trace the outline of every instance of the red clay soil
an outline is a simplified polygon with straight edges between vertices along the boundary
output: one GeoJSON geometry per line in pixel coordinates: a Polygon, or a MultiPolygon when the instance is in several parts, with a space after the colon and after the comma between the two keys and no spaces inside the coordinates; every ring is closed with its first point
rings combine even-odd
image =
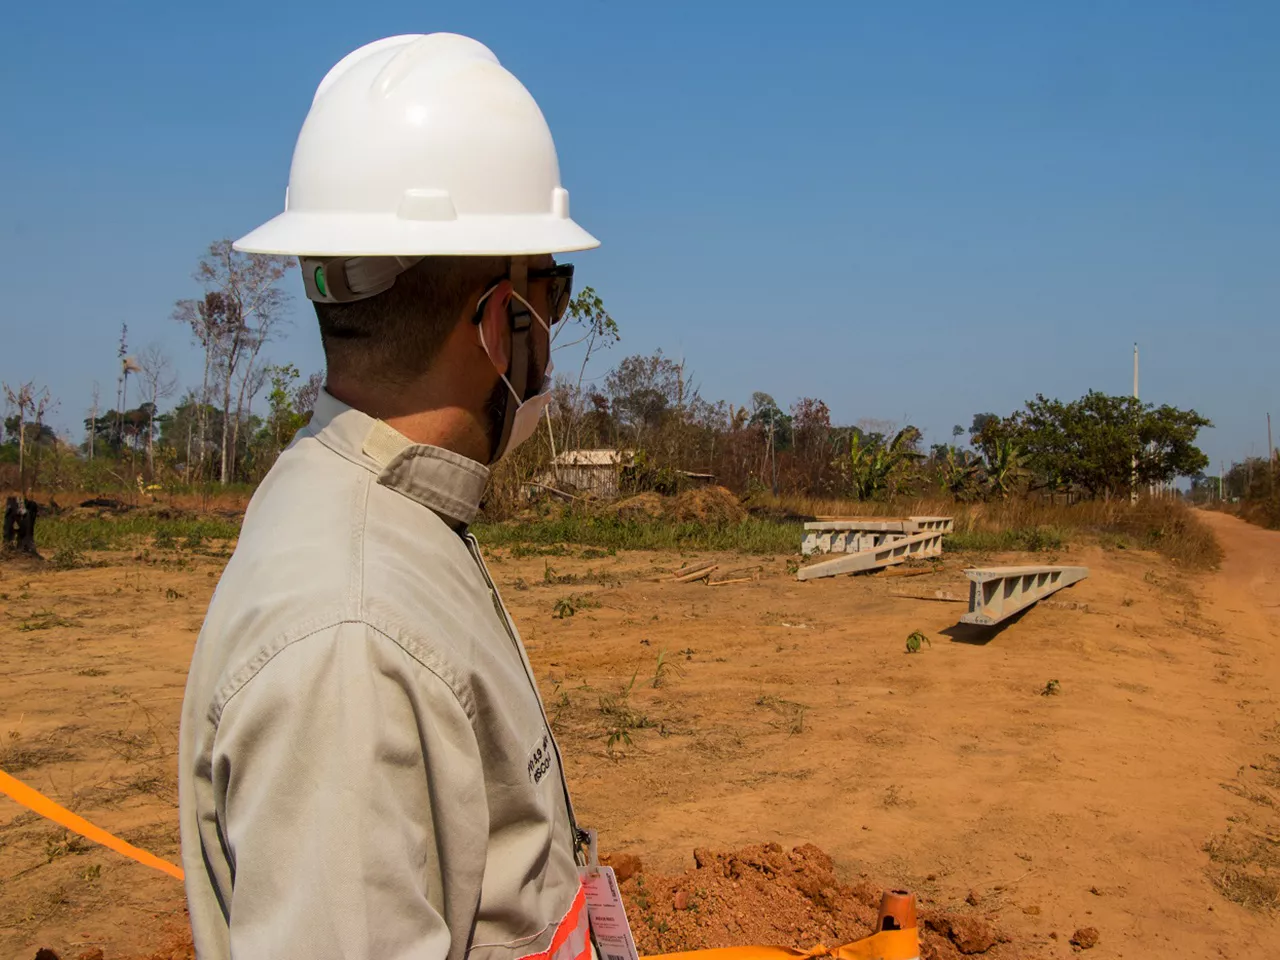
{"type": "MultiPolygon", "coordinates": [[[[779,945],[806,949],[820,943],[832,948],[873,934],[883,888],[863,878],[851,884],[841,883],[834,873],[832,858],[811,843],[787,851],[775,842],[727,852],[694,850],[695,868],[678,875],[647,874],[637,858],[626,855],[602,859],[616,869],[633,933],[641,956],[729,946],[779,945]]],[[[1028,956],[993,925],[996,918],[979,912],[936,911],[921,903],[919,910],[923,958],[947,959],[981,954],[993,959],[1028,956]]]]}
{"type": "MultiPolygon", "coordinates": [[[[174,930],[163,938],[151,952],[126,958],[128,960],[196,960],[196,955],[190,931],[184,928],[174,930]]],[[[90,947],[77,953],[59,954],[47,948],[41,949],[36,955],[36,960],[124,960],[106,953],[99,947],[90,947]]]]}

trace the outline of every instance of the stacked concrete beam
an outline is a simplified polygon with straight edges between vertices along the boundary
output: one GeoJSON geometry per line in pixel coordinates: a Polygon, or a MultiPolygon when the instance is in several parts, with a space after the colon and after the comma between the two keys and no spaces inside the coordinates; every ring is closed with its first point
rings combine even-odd
{"type": "Polygon", "coordinates": [[[953,519],[948,517],[911,517],[896,519],[855,518],[819,520],[805,524],[805,534],[802,544],[802,554],[808,556],[818,553],[858,553],[877,548],[893,540],[919,533],[931,531],[946,533],[953,531],[953,519]]]}
{"type": "Polygon", "coordinates": [[[1089,574],[1088,568],[1076,566],[1023,566],[1017,567],[970,569],[964,571],[970,582],[969,612],[961,617],[961,622],[983,625],[991,625],[1000,622],[1063,588],[1087,578],[1089,574]]]}
{"type": "Polygon", "coordinates": [[[853,573],[885,567],[901,563],[910,558],[927,558],[941,555],[943,533],[939,531],[926,531],[906,536],[899,536],[870,549],[823,561],[800,569],[796,577],[802,581],[853,573]]]}

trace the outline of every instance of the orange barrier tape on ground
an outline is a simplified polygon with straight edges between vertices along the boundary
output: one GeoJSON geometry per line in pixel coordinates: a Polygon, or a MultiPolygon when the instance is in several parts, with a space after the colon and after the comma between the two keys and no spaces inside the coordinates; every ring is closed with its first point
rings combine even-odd
{"type": "Polygon", "coordinates": [[[88,839],[145,865],[161,871],[181,881],[184,875],[181,868],[134,846],[120,839],[73,813],[37,791],[0,770],[0,791],[21,805],[46,818],[88,839]]]}
{"type": "Polygon", "coordinates": [[[881,932],[849,944],[832,948],[818,946],[806,951],[781,947],[752,946],[721,948],[648,956],[642,960],[810,960],[827,957],[837,960],[918,960],[920,953],[918,931],[914,926],[907,929],[881,932]]]}

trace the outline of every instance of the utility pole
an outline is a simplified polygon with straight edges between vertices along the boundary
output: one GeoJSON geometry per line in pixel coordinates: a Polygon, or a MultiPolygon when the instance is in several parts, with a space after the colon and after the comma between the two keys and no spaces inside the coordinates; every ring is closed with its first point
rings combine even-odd
{"type": "MultiPolygon", "coordinates": [[[[1139,355],[1137,342],[1135,341],[1133,355],[1133,397],[1136,402],[1139,398],[1139,355]]],[[[1131,504],[1136,504],[1138,496],[1137,489],[1137,459],[1135,446],[1135,453],[1132,458],[1131,471],[1131,504]]],[[[1136,446],[1137,439],[1135,436],[1134,441],[1136,446]]]]}

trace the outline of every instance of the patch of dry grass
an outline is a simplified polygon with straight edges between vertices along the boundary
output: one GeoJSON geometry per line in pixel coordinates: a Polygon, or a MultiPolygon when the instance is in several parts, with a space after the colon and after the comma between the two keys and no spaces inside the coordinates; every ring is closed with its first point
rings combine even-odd
{"type": "Polygon", "coordinates": [[[1226,899],[1252,910],[1273,911],[1280,907],[1280,846],[1273,838],[1232,827],[1224,834],[1213,838],[1206,843],[1204,849],[1212,862],[1208,875],[1211,883],[1226,899]]]}

